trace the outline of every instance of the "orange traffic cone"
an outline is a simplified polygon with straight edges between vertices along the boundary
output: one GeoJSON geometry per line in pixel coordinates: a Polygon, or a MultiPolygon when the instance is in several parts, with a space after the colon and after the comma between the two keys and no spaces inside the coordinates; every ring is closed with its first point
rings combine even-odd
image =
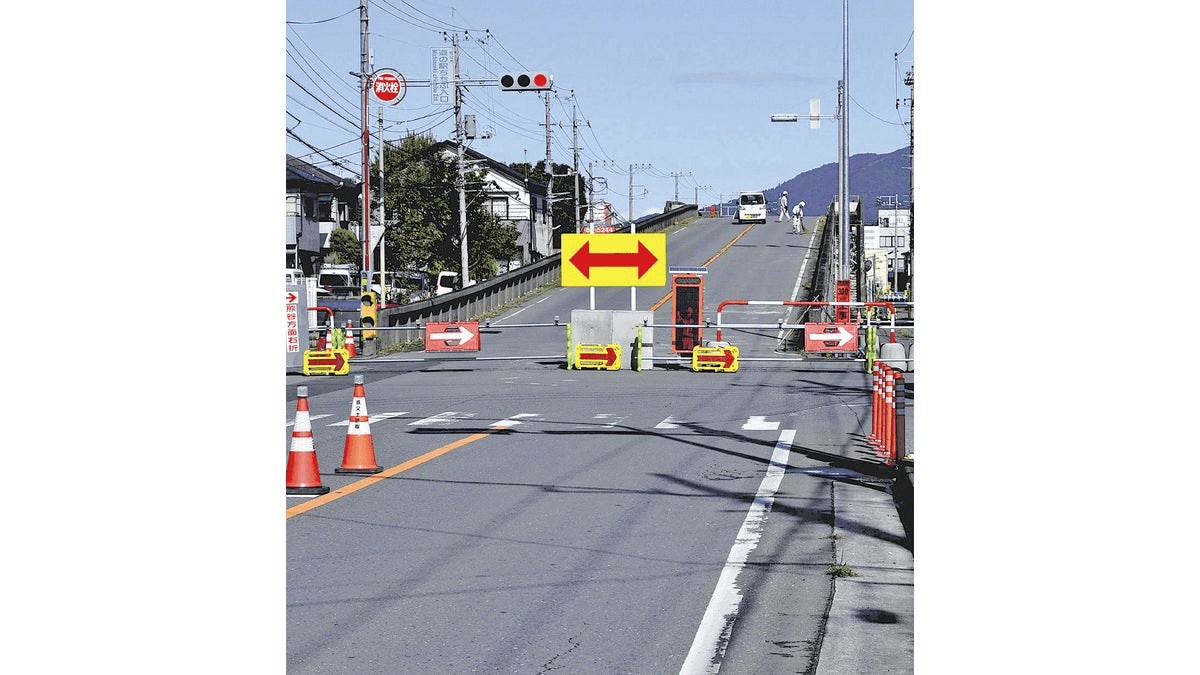
{"type": "Polygon", "coordinates": [[[345,340],[345,347],[349,352],[349,356],[353,357],[357,356],[355,343],[352,331],[352,322],[347,321],[346,325],[345,340]]]}
{"type": "Polygon", "coordinates": [[[286,483],[288,495],[321,495],[329,492],[331,488],[322,486],[309,418],[306,386],[298,386],[297,391],[297,408],[287,466],[286,483]]]}
{"type": "Polygon", "coordinates": [[[333,349],[332,324],[329,324],[325,334],[320,336],[318,340],[317,349],[319,351],[329,350],[333,349]]]}
{"type": "Polygon", "coordinates": [[[376,464],[373,443],[369,426],[369,416],[367,410],[362,375],[356,375],[350,416],[344,450],[343,465],[334,471],[338,473],[371,474],[382,472],[382,468],[376,464]]]}

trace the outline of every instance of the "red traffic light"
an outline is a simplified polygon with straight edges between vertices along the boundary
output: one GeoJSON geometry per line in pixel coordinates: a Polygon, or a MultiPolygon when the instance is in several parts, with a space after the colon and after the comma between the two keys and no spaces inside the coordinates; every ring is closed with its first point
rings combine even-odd
{"type": "Polygon", "coordinates": [[[551,75],[539,72],[522,72],[520,73],[505,73],[500,76],[499,81],[501,89],[507,91],[537,91],[551,89],[553,80],[551,75]]]}

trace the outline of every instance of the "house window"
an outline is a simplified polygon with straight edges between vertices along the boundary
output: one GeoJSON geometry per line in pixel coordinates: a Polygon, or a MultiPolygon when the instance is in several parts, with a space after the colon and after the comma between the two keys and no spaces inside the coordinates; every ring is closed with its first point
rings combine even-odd
{"type": "Polygon", "coordinates": [[[494,197],[490,199],[489,206],[491,213],[499,219],[504,220],[508,220],[508,199],[505,197],[494,197]]]}

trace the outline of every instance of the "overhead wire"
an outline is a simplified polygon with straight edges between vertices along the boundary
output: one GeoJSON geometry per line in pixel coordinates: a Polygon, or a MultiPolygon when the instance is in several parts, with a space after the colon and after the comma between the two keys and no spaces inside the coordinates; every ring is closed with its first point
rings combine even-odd
{"type": "MultiPolygon", "coordinates": [[[[357,106],[358,87],[335,72],[304,40],[293,26],[325,23],[353,14],[357,7],[336,16],[311,22],[287,21],[288,27],[295,39],[288,38],[288,56],[298,72],[287,77],[302,93],[316,102],[310,106],[295,96],[287,97],[296,105],[332,125],[339,132],[353,136],[333,149],[360,143],[357,106]],[[322,113],[314,105],[330,111],[334,119],[322,113]],[[307,84],[298,79],[301,75],[308,79],[307,84]]],[[[385,16],[416,29],[442,35],[454,32],[463,34],[462,46],[478,45],[488,59],[487,64],[468,49],[460,49],[460,57],[477,67],[489,77],[511,70],[529,70],[489,29],[472,29],[439,19],[402,0],[398,3],[379,0],[376,5],[385,16]],[[507,67],[510,61],[516,68],[507,67]]],[[[571,165],[574,161],[574,136],[567,138],[563,132],[573,132],[572,123],[576,121],[583,132],[578,134],[580,162],[617,164],[605,149],[573,91],[567,98],[574,100],[576,116],[566,109],[564,98],[556,93],[557,109],[551,116],[551,143],[556,152],[569,159],[555,163],[571,165]],[[556,117],[569,120],[562,123],[556,117]]],[[[464,90],[464,104],[470,103],[485,125],[503,129],[532,143],[545,141],[544,117],[531,118],[489,95],[466,86],[464,90]]],[[[436,108],[429,113],[408,119],[397,119],[392,115],[385,117],[385,131],[426,134],[452,119],[454,112],[436,108]],[[427,123],[414,127],[407,126],[422,119],[427,123]]],[[[289,135],[329,162],[356,164],[346,158],[353,157],[354,149],[344,157],[326,157],[330,149],[321,151],[294,134],[289,135]]],[[[371,35],[394,39],[374,29],[371,35]]],[[[293,116],[300,124],[305,120],[293,116]]]]}

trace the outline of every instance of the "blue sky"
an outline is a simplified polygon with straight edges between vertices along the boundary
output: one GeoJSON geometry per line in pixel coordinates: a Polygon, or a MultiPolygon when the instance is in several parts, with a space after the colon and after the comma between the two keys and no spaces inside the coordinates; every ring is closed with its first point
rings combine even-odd
{"type": "MultiPolygon", "coordinates": [[[[580,169],[606,178],[607,192],[599,195],[625,214],[629,203],[629,167],[634,164],[634,215],[662,210],[665,201],[676,198],[708,205],[742,190],[770,188],[804,171],[837,160],[837,121],[826,118],[815,131],[804,121],[792,124],[769,122],[773,112],[808,113],[810,98],[820,98],[822,115],[835,114],[838,81],[842,76],[842,2],[759,0],[740,2],[698,1],[554,3],[536,2],[373,0],[369,7],[369,40],[376,68],[394,68],[411,80],[430,78],[430,48],[451,45],[443,30],[460,33],[462,77],[488,79],[513,70],[542,70],[554,75],[555,93],[551,105],[553,162],[573,163],[572,116],[579,120],[580,169]]],[[[287,0],[287,56],[287,124],[298,138],[357,169],[361,161],[356,128],[361,112],[356,80],[348,74],[358,69],[360,49],[358,0],[287,0]]],[[[895,103],[910,96],[903,75],[912,67],[916,41],[912,1],[854,0],[850,3],[850,153],[886,153],[908,145],[908,108],[895,103]]],[[[479,131],[491,131],[492,138],[474,140],[470,146],[504,163],[545,159],[545,102],[536,94],[501,92],[497,87],[475,86],[467,93],[464,114],[475,114],[479,131]]],[[[408,131],[430,131],[440,140],[453,137],[453,110],[432,104],[428,87],[412,86],[399,106],[384,106],[384,138],[396,139],[408,131]]],[[[336,170],[296,138],[287,137],[287,152],[336,170]]],[[[371,98],[371,133],[378,132],[378,104],[371,98]]],[[[832,195],[806,197],[821,202],[832,195]]]]}

